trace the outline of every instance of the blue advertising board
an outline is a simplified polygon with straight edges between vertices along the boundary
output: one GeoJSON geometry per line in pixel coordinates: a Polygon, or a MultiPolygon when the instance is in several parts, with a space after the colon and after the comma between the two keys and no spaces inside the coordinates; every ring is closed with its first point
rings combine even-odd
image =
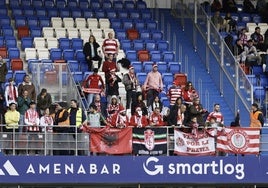
{"type": "Polygon", "coordinates": [[[139,156],[77,156],[31,156],[0,156],[0,184],[4,183],[6,184],[10,183],[14,184],[25,183],[73,183],[91,184],[106,183],[114,184],[121,183],[195,183],[201,184],[206,183],[214,184],[219,183],[231,183],[235,184],[248,183],[268,183],[268,157],[247,156],[211,157],[205,157],[155,156],[149,156],[145,157],[139,156]]]}

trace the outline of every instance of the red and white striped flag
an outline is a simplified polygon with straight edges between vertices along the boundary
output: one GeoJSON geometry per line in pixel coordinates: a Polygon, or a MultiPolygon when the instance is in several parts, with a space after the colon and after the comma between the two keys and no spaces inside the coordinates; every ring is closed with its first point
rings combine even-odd
{"type": "Polygon", "coordinates": [[[259,154],[260,142],[260,129],[258,128],[225,128],[221,130],[223,131],[218,132],[217,143],[217,150],[222,151],[227,153],[242,154],[259,154]]]}

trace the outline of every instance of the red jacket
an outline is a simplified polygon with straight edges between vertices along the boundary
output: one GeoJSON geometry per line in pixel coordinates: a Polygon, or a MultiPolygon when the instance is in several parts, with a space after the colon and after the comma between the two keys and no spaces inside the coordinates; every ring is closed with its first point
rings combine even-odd
{"type": "Polygon", "coordinates": [[[135,114],[136,115],[133,115],[131,116],[129,125],[132,126],[139,127],[139,128],[148,126],[148,121],[147,117],[143,115],[141,116],[139,116],[135,114]]]}
{"type": "Polygon", "coordinates": [[[83,83],[83,91],[89,93],[100,93],[102,89],[103,90],[105,85],[103,80],[101,76],[97,74],[91,74],[93,75],[89,75],[83,83]],[[101,87],[100,88],[99,83],[101,83],[101,87]]]}
{"type": "Polygon", "coordinates": [[[149,125],[152,125],[153,123],[153,126],[164,126],[165,124],[165,122],[164,122],[161,114],[157,114],[154,112],[150,115],[149,120],[149,125]]]}
{"type": "Polygon", "coordinates": [[[110,124],[111,127],[118,128],[125,128],[129,126],[129,119],[127,115],[123,116],[119,114],[121,113],[114,113],[114,115],[113,113],[109,119],[107,119],[110,124]]]}

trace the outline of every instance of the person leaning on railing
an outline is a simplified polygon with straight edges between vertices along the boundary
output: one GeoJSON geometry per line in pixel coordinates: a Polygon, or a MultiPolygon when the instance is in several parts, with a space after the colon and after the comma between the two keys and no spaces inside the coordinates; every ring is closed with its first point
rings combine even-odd
{"type": "Polygon", "coordinates": [[[250,127],[255,128],[259,128],[263,127],[264,123],[264,119],[263,114],[259,109],[258,104],[254,103],[253,103],[251,107],[250,118],[250,127]]]}

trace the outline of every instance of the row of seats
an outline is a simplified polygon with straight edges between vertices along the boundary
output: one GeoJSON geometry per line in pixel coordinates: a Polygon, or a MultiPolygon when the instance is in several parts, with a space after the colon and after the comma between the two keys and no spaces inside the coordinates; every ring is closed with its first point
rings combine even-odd
{"type": "Polygon", "coordinates": [[[130,60],[131,61],[142,61],[142,62],[146,61],[150,61],[157,62],[162,61],[167,62],[174,61],[175,57],[175,55],[173,51],[163,51],[163,52],[155,50],[148,52],[148,58],[146,55],[145,58],[143,53],[138,53],[141,51],[129,50],[124,54],[126,54],[126,58],[130,60]],[[143,55],[140,55],[141,54],[143,55]]]}
{"type": "MultiPolygon", "coordinates": [[[[78,8],[85,9],[89,8],[98,9],[102,8],[105,9],[144,9],[148,7],[144,1],[135,1],[129,0],[123,1],[115,0],[117,1],[103,0],[105,1],[93,0],[90,1],[86,0],[67,0],[69,1],[61,0],[10,0],[9,2],[9,6],[12,7],[20,7],[18,6],[27,7],[33,7],[37,8],[46,7],[51,8],[55,7],[58,8],[63,8],[67,7],[72,8],[78,8]]],[[[6,5],[3,2],[2,5],[6,5]]]]}
{"type": "Polygon", "coordinates": [[[157,39],[144,39],[146,40],[139,39],[131,41],[132,40],[125,39],[124,40],[120,40],[120,45],[121,47],[125,52],[131,50],[135,50],[137,51],[145,49],[149,51],[152,51],[157,50],[162,52],[163,51],[167,51],[169,48],[169,42],[165,40],[157,39]]]}

